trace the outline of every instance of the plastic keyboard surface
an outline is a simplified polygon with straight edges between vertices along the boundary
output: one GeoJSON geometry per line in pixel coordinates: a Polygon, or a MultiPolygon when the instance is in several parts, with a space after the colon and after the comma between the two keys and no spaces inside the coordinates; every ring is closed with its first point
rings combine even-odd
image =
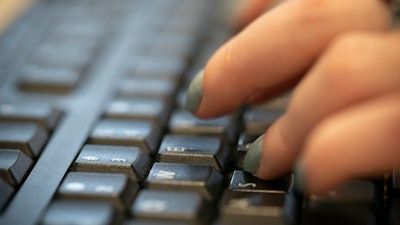
{"type": "Polygon", "coordinates": [[[326,196],[307,196],[291,191],[292,174],[273,181],[262,181],[242,171],[242,161],[250,143],[267,129],[270,124],[283,113],[289,97],[285,96],[259,107],[246,107],[232,114],[209,120],[198,119],[182,108],[185,91],[191,79],[204,65],[214,51],[233,35],[221,15],[222,2],[207,0],[43,0],[38,2],[0,38],[0,225],[120,225],[194,224],[201,225],[259,224],[272,225],[356,224],[393,225],[400,224],[400,177],[397,171],[372,180],[355,180],[326,196]]]}

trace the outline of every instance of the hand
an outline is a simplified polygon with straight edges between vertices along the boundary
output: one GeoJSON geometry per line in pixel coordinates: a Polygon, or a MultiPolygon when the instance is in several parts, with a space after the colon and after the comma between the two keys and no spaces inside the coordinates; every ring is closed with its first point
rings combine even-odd
{"type": "MultiPolygon", "coordinates": [[[[286,113],[271,126],[266,133],[253,144],[245,158],[244,169],[263,179],[273,179],[293,170],[298,177],[296,185],[310,193],[321,193],[337,187],[348,179],[381,173],[385,170],[400,162],[400,32],[394,30],[390,7],[388,1],[378,0],[360,0],[356,1],[340,0],[287,0],[262,15],[219,49],[208,62],[204,70],[193,81],[189,88],[186,107],[196,115],[203,118],[215,117],[232,111],[245,104],[254,104],[269,99],[294,88],[286,113]]],[[[265,0],[256,2],[266,9],[272,1],[265,0]]],[[[247,20],[239,20],[239,24],[247,23],[247,20]]]]}

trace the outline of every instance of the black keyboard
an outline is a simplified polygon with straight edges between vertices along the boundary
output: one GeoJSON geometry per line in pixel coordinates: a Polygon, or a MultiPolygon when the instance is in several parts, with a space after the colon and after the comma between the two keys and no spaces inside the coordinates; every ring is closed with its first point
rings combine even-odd
{"type": "Polygon", "coordinates": [[[356,224],[395,225],[400,224],[400,174],[392,171],[375,179],[351,181],[343,187],[324,196],[307,196],[292,190],[293,178],[291,174],[273,181],[262,181],[242,171],[242,161],[250,143],[267,129],[270,124],[283,113],[289,97],[285,96],[258,107],[244,107],[239,111],[223,117],[202,121],[181,108],[186,89],[194,74],[202,68],[214,50],[233,35],[222,17],[223,1],[203,0],[39,0],[0,37],[0,225],[148,225],[211,224],[215,225],[258,224],[273,225],[356,224]]]}

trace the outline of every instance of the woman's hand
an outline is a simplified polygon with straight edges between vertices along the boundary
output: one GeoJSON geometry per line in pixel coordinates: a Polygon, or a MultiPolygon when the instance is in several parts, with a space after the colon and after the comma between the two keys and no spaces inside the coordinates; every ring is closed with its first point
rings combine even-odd
{"type": "MultiPolygon", "coordinates": [[[[189,88],[186,107],[199,117],[206,118],[218,116],[232,111],[247,103],[253,104],[269,99],[294,88],[291,100],[285,114],[272,125],[265,134],[254,143],[247,154],[244,163],[244,169],[263,179],[270,179],[278,177],[294,169],[298,179],[296,185],[311,193],[321,193],[336,187],[350,178],[382,173],[386,169],[400,162],[400,32],[393,30],[393,23],[389,4],[382,0],[360,0],[356,1],[340,0],[288,0],[270,9],[234,37],[217,51],[207,64],[204,70],[194,80],[189,88]]],[[[263,10],[253,10],[250,14],[237,21],[239,26],[248,22],[263,10]]],[[[257,0],[255,4],[264,10],[272,5],[272,0],[257,0]]],[[[236,15],[246,15],[240,12],[236,15]]]]}

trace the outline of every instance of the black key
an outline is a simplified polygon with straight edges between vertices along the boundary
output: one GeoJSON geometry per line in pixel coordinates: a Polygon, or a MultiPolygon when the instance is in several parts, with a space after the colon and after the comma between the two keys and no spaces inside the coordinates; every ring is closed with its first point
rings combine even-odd
{"type": "Polygon", "coordinates": [[[92,133],[89,139],[89,144],[115,145],[130,146],[135,146],[139,147],[143,150],[148,154],[152,154],[155,152],[158,145],[159,144],[160,134],[159,128],[157,127],[149,121],[137,120],[127,120],[107,119],[103,119],[97,124],[92,133]]]}
{"type": "Polygon", "coordinates": [[[131,179],[134,181],[142,181],[150,168],[151,159],[147,154],[140,149],[136,147],[115,146],[99,145],[85,145],[79,155],[74,164],[74,170],[81,172],[94,172],[117,173],[124,173],[131,179]]]}
{"type": "Polygon", "coordinates": [[[0,177],[7,181],[10,185],[14,186],[18,186],[27,174],[32,164],[32,159],[27,156],[19,150],[15,149],[0,149],[0,177]]]}
{"type": "Polygon", "coordinates": [[[228,147],[223,143],[219,137],[194,136],[186,135],[166,135],[161,143],[158,153],[158,158],[160,162],[184,163],[189,164],[196,164],[209,165],[220,171],[225,171],[229,165],[229,161],[232,157],[232,153],[228,147]]]}
{"type": "Polygon", "coordinates": [[[128,61],[128,65],[130,65],[127,70],[128,76],[146,78],[167,79],[175,81],[179,80],[186,66],[185,61],[179,58],[175,57],[159,57],[139,56],[134,58],[134,61],[130,60],[128,61]],[[135,63],[132,66],[132,62],[137,62],[135,63]]]}
{"type": "Polygon", "coordinates": [[[222,187],[223,177],[220,173],[211,167],[206,165],[194,165],[171,163],[155,163],[152,168],[146,180],[145,186],[150,189],[157,190],[171,190],[194,191],[201,193],[204,198],[208,200],[214,200],[219,193],[222,187]]]}
{"type": "Polygon", "coordinates": [[[103,202],[81,201],[57,200],[53,202],[45,213],[41,223],[43,225],[84,225],[92,224],[101,225],[111,225],[115,223],[115,214],[112,205],[109,203],[103,202]]]}
{"type": "Polygon", "coordinates": [[[36,158],[41,152],[48,138],[48,134],[46,130],[34,123],[22,123],[4,122],[0,122],[0,148],[14,149],[18,149],[22,151],[27,155],[32,158],[36,158]]]}
{"type": "Polygon", "coordinates": [[[311,195],[306,200],[306,206],[302,218],[302,224],[308,225],[319,224],[375,224],[376,218],[376,214],[375,209],[377,204],[375,195],[376,191],[373,183],[369,181],[350,181],[342,187],[323,196],[311,195]]]}
{"type": "Polygon", "coordinates": [[[8,202],[12,196],[14,192],[14,188],[8,183],[1,178],[0,179],[0,211],[2,211],[6,206],[8,202]]]}
{"type": "Polygon", "coordinates": [[[257,107],[253,107],[253,108],[246,109],[243,116],[244,124],[246,133],[253,134],[260,134],[264,133],[269,126],[282,115],[284,111],[282,110],[278,110],[266,109],[257,107]]]}
{"type": "Polygon", "coordinates": [[[182,59],[186,61],[190,59],[192,54],[194,53],[193,48],[194,37],[191,35],[173,32],[157,32],[157,35],[150,33],[149,38],[151,43],[150,47],[145,54],[149,56],[158,57],[171,57],[182,59]]]}
{"type": "Polygon", "coordinates": [[[190,224],[199,224],[201,220],[204,223],[209,220],[208,215],[204,213],[206,209],[206,205],[200,194],[189,192],[165,191],[143,190],[138,195],[131,209],[131,213],[134,218],[148,220],[167,222],[186,222],[190,224]]]}
{"type": "Polygon", "coordinates": [[[291,184],[291,176],[286,177],[274,180],[269,180],[267,181],[259,179],[250,174],[240,170],[235,170],[231,179],[229,186],[229,190],[235,191],[248,192],[274,193],[279,193],[284,194],[288,191],[291,184]]]}
{"type": "Polygon", "coordinates": [[[20,85],[22,90],[36,92],[47,92],[63,94],[71,91],[78,85],[81,76],[80,72],[72,68],[52,67],[44,67],[35,65],[31,65],[25,67],[22,72],[21,76],[20,85]]]}
{"type": "Polygon", "coordinates": [[[283,209],[285,200],[285,195],[281,193],[265,193],[249,192],[225,191],[220,208],[220,217],[221,215],[220,224],[232,224],[236,225],[243,224],[272,224],[281,225],[287,224],[285,218],[283,209]]]}
{"type": "Polygon", "coordinates": [[[53,130],[58,122],[61,116],[61,111],[57,110],[58,109],[53,108],[46,104],[25,102],[21,103],[6,103],[0,104],[0,121],[26,122],[34,122],[41,126],[49,131],[53,130]]]}
{"type": "Polygon", "coordinates": [[[160,79],[141,78],[135,77],[136,78],[131,78],[123,80],[119,86],[118,95],[121,97],[153,97],[160,98],[167,101],[173,100],[172,99],[177,87],[175,82],[170,80],[160,79]]]}
{"type": "Polygon", "coordinates": [[[175,111],[170,119],[169,128],[171,133],[176,134],[185,134],[208,135],[214,135],[222,137],[225,140],[232,144],[234,141],[236,134],[236,130],[237,128],[235,124],[234,116],[227,116],[221,117],[214,119],[210,119],[206,120],[197,118],[189,112],[185,111],[175,111]]]}
{"type": "Polygon", "coordinates": [[[132,182],[126,175],[122,174],[96,173],[74,172],[70,172],[63,181],[58,191],[58,197],[63,199],[86,200],[96,200],[107,201],[113,204],[116,208],[121,210],[130,205],[139,189],[138,184],[132,182]]]}
{"type": "Polygon", "coordinates": [[[91,55],[90,52],[86,51],[82,45],[77,41],[73,42],[69,41],[59,42],[53,43],[49,42],[42,44],[39,48],[35,50],[30,60],[31,64],[39,65],[44,67],[71,68],[77,71],[82,71],[89,63],[91,59],[91,55]]]}
{"type": "Polygon", "coordinates": [[[106,118],[127,119],[136,119],[149,120],[161,126],[164,126],[169,115],[169,110],[166,105],[164,101],[158,98],[137,98],[129,99],[126,98],[122,99],[117,99],[111,102],[106,109],[105,116],[106,118]]]}

